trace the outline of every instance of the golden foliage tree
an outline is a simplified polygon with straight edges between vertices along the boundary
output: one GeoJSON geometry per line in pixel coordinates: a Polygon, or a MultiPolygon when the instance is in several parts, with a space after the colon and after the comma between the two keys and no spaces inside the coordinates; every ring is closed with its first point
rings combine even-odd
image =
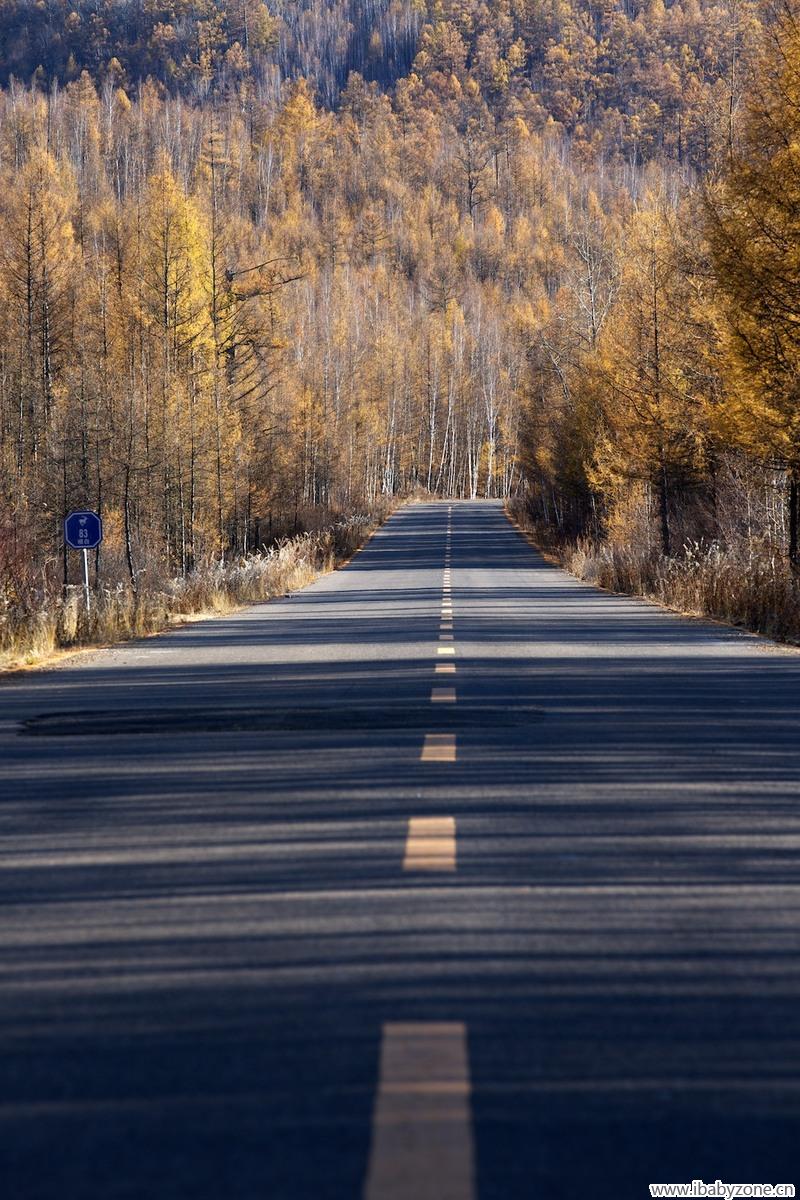
{"type": "Polygon", "coordinates": [[[773,463],[787,472],[788,555],[793,565],[799,566],[800,450],[800,207],[800,12],[794,0],[775,3],[770,24],[765,31],[763,58],[747,104],[740,141],[732,151],[721,180],[707,189],[707,230],[718,287],[715,313],[727,380],[726,401],[719,416],[722,434],[756,457],[773,463]]]}

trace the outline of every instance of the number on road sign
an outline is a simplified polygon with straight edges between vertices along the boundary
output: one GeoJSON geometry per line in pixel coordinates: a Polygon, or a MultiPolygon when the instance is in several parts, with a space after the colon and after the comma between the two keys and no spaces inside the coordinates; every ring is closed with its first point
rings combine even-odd
{"type": "Polygon", "coordinates": [[[84,549],[94,549],[99,545],[103,537],[102,519],[97,513],[87,510],[71,512],[64,521],[64,534],[66,543],[69,547],[77,550],[84,549]]]}

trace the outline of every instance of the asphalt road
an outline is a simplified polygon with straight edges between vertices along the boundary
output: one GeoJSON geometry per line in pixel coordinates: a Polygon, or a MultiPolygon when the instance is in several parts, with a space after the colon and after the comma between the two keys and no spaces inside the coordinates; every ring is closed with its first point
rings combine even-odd
{"type": "Polygon", "coordinates": [[[800,655],[746,635],[596,591],[544,563],[492,502],[405,506],[345,569],[284,600],[4,682],[0,689],[0,1184],[7,1200],[517,1200],[646,1200],[649,1182],[800,1182],[798,1150],[800,991],[800,655]]]}

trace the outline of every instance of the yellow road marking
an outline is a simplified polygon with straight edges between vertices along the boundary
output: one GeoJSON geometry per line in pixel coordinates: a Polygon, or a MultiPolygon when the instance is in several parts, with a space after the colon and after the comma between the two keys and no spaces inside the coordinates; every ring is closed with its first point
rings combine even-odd
{"type": "Polygon", "coordinates": [[[456,674],[456,665],[453,663],[437,663],[435,666],[435,674],[456,674]]]}
{"type": "Polygon", "coordinates": [[[384,1023],[382,1031],[379,1084],[373,1113],[372,1138],[363,1200],[476,1200],[476,1179],[471,1107],[471,1095],[466,1026],[459,1022],[437,1023],[384,1023]]]}
{"type": "Polygon", "coordinates": [[[409,819],[403,866],[403,870],[437,870],[454,871],[456,867],[456,830],[454,817],[414,817],[409,819]]]}
{"type": "Polygon", "coordinates": [[[456,737],[452,734],[426,734],[419,761],[432,762],[456,762],[456,737]]]}
{"type": "Polygon", "coordinates": [[[453,628],[453,624],[452,621],[445,621],[443,620],[440,624],[440,633],[452,632],[453,628]]]}
{"type": "Polygon", "coordinates": [[[440,633],[440,642],[450,642],[454,641],[454,635],[446,633],[440,633]]]}
{"type": "Polygon", "coordinates": [[[440,655],[455,655],[455,650],[454,646],[447,646],[439,645],[437,648],[437,653],[440,655]]]}
{"type": "Polygon", "coordinates": [[[431,694],[431,703],[456,703],[456,688],[433,688],[431,694]]]}

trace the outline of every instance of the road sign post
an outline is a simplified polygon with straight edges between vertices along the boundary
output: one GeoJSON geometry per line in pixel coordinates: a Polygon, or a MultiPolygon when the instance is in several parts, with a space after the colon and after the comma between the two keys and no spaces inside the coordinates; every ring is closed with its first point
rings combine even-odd
{"type": "Polygon", "coordinates": [[[103,529],[102,520],[98,513],[91,510],[78,510],[70,513],[64,520],[64,534],[66,545],[70,548],[82,551],[83,559],[84,592],[87,617],[91,608],[89,580],[88,551],[99,546],[103,538],[103,529]]]}
{"type": "Polygon", "coordinates": [[[88,550],[84,548],[82,552],[83,560],[84,588],[85,603],[87,615],[90,615],[91,604],[90,599],[89,578],[88,555],[88,550]]]}

